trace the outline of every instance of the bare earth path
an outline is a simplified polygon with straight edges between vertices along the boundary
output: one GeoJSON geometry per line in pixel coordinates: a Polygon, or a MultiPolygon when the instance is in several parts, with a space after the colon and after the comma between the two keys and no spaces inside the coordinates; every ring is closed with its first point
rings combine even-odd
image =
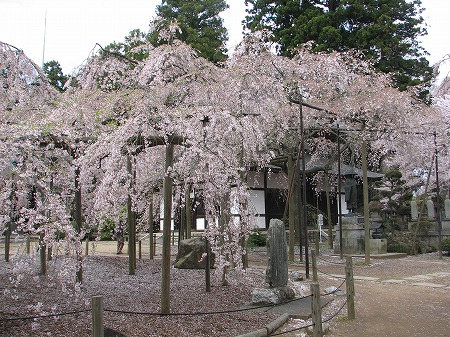
{"type": "MultiPolygon", "coordinates": [[[[393,259],[372,259],[370,266],[363,265],[364,259],[354,258],[355,291],[356,295],[356,320],[350,321],[345,319],[346,315],[345,310],[336,318],[331,321],[327,337],[450,337],[450,258],[445,256],[440,261],[435,253],[425,255],[393,259]]],[[[344,276],[343,265],[335,264],[341,262],[337,257],[325,256],[319,262],[318,268],[322,273],[318,275],[321,288],[331,285],[337,286],[341,283],[340,279],[334,279],[329,275],[344,276]],[[331,261],[335,263],[328,263],[323,260],[331,261]]],[[[290,320],[287,326],[282,328],[286,330],[295,326],[295,321],[290,320]]],[[[282,336],[301,336],[298,332],[282,336]]]]}

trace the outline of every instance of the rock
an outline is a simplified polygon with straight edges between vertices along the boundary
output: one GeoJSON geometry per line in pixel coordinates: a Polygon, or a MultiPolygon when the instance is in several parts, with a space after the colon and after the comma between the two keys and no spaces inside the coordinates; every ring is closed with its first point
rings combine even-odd
{"type": "Polygon", "coordinates": [[[293,271],[289,272],[289,279],[293,282],[299,282],[304,280],[303,274],[297,271],[293,271]]]}
{"type": "Polygon", "coordinates": [[[285,286],[284,287],[270,288],[255,288],[252,293],[252,303],[260,305],[271,304],[278,304],[294,298],[295,296],[294,290],[291,287],[285,286]]]}
{"type": "Polygon", "coordinates": [[[343,295],[345,293],[342,290],[334,286],[332,286],[325,288],[324,291],[325,295],[326,294],[343,295]]]}
{"type": "MultiPolygon", "coordinates": [[[[174,268],[185,269],[205,269],[206,265],[206,258],[202,259],[203,255],[206,251],[206,246],[205,239],[201,237],[196,237],[194,238],[188,239],[180,241],[180,245],[176,260],[174,264],[174,268]]],[[[214,265],[214,255],[210,250],[210,255],[211,269],[214,265]]]]}

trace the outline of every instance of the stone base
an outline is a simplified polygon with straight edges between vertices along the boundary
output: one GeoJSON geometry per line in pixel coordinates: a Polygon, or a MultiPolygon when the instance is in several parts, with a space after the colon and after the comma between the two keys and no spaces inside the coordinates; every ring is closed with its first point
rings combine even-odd
{"type": "MultiPolygon", "coordinates": [[[[364,253],[364,235],[365,237],[364,225],[360,224],[360,216],[348,216],[342,218],[342,230],[343,252],[345,254],[360,254],[364,253]]],[[[334,246],[334,253],[340,253],[340,231],[339,226],[335,226],[336,232],[334,246]]]]}
{"type": "Polygon", "coordinates": [[[385,239],[370,239],[370,254],[386,254],[387,252],[387,240],[385,239]]]}
{"type": "Polygon", "coordinates": [[[295,298],[295,293],[293,289],[287,285],[283,287],[271,288],[255,288],[252,293],[252,303],[256,305],[264,305],[279,304],[291,299],[295,298]]]}

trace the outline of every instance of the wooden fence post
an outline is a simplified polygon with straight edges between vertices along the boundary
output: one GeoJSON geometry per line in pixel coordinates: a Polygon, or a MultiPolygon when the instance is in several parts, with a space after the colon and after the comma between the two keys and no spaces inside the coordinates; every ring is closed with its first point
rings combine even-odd
{"type": "Polygon", "coordinates": [[[354,285],[353,272],[352,257],[350,256],[346,256],[346,265],[345,269],[346,273],[346,287],[347,301],[347,305],[348,319],[355,319],[355,311],[354,298],[355,294],[354,285]]]}
{"type": "Polygon", "coordinates": [[[315,250],[316,256],[319,256],[320,252],[320,228],[319,230],[315,232],[315,250]]]}
{"type": "Polygon", "coordinates": [[[312,313],[313,333],[313,337],[323,337],[322,324],[321,302],[320,300],[320,289],[319,284],[318,282],[314,282],[309,286],[311,287],[312,297],[312,313]]]}
{"type": "Polygon", "coordinates": [[[103,302],[103,297],[101,296],[93,296],[91,301],[92,305],[92,337],[104,337],[103,315],[103,309],[104,311],[103,302]]]}
{"type": "Polygon", "coordinates": [[[89,254],[89,237],[87,237],[86,240],[85,255],[88,256],[89,254]]]}
{"type": "Polygon", "coordinates": [[[5,262],[9,262],[10,249],[11,233],[11,222],[10,222],[6,224],[5,235],[5,262]]]}
{"type": "Polygon", "coordinates": [[[31,250],[30,243],[30,236],[29,233],[26,237],[26,254],[29,255],[31,250]]]}
{"type": "Polygon", "coordinates": [[[137,241],[139,242],[138,249],[139,249],[138,253],[138,257],[140,261],[142,258],[142,242],[141,240],[137,241]]]}
{"type": "Polygon", "coordinates": [[[42,232],[41,231],[39,241],[40,261],[40,275],[46,275],[46,266],[47,268],[46,259],[46,246],[44,242],[44,233],[42,232]]]}
{"type": "Polygon", "coordinates": [[[313,271],[313,282],[318,282],[317,262],[316,254],[317,253],[313,250],[311,250],[312,267],[313,271]]]}

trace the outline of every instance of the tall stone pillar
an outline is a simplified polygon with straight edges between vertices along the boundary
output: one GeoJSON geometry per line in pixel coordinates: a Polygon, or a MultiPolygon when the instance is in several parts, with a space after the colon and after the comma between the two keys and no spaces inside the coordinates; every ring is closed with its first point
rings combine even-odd
{"type": "Polygon", "coordinates": [[[266,272],[266,281],[270,287],[282,287],[287,285],[288,279],[288,249],[286,237],[285,226],[281,220],[277,219],[271,219],[268,231],[267,241],[268,257],[268,266],[266,272]]]}

